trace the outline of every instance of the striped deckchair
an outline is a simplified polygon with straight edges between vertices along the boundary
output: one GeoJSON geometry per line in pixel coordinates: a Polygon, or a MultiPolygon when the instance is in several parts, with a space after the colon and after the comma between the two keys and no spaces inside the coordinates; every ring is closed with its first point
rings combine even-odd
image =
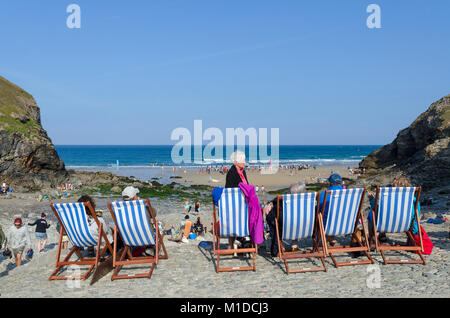
{"type": "Polygon", "coordinates": [[[255,259],[255,255],[257,251],[257,246],[252,242],[252,248],[230,249],[220,249],[220,238],[232,238],[249,236],[249,229],[248,206],[245,197],[240,188],[224,188],[218,203],[218,207],[219,229],[216,229],[217,218],[216,217],[216,207],[213,199],[213,220],[214,224],[213,229],[213,245],[214,255],[217,255],[217,263],[216,272],[229,271],[240,271],[251,270],[256,271],[255,259]],[[220,255],[230,255],[237,253],[251,253],[253,265],[246,267],[220,267],[220,255]]]}
{"type": "Polygon", "coordinates": [[[374,210],[375,214],[373,218],[372,226],[375,238],[376,248],[381,254],[385,264],[394,263],[411,263],[426,264],[422,254],[423,250],[423,245],[421,231],[419,230],[420,245],[417,245],[413,237],[412,232],[413,225],[412,219],[414,214],[418,229],[420,229],[420,220],[417,207],[420,197],[421,187],[377,187],[374,210]],[[397,245],[393,246],[389,244],[380,244],[377,233],[406,233],[409,245],[397,245]],[[387,260],[383,251],[414,251],[418,253],[420,260],[387,260]]]}
{"type": "Polygon", "coordinates": [[[158,263],[159,259],[167,259],[168,257],[161,235],[159,232],[158,222],[155,217],[149,199],[142,200],[115,202],[108,202],[107,204],[112,217],[115,223],[114,232],[114,242],[113,263],[114,271],[111,280],[119,279],[138,278],[150,278],[155,267],[158,263]],[[122,275],[118,275],[119,270],[125,265],[134,265],[137,264],[151,264],[150,272],[146,273],[122,275]],[[132,248],[148,246],[150,245],[155,246],[155,256],[144,256],[134,257],[131,252],[132,248]],[[122,252],[118,261],[116,257],[117,251],[118,234],[120,235],[125,247],[122,252]],[[159,256],[161,247],[163,250],[163,255],[159,256]],[[128,255],[128,259],[124,258],[128,255]]]}
{"type": "Polygon", "coordinates": [[[280,237],[279,221],[280,217],[280,207],[282,203],[282,231],[281,239],[278,240],[278,249],[280,259],[284,262],[286,269],[286,273],[320,271],[327,271],[324,260],[326,256],[326,249],[323,222],[322,218],[318,218],[318,209],[316,192],[312,193],[306,193],[279,195],[277,197],[277,217],[275,220],[277,237],[280,237]],[[299,239],[313,238],[313,246],[311,251],[296,251],[286,252],[282,244],[282,240],[301,240],[299,239]],[[288,266],[288,260],[306,258],[314,258],[320,258],[323,267],[307,267],[291,270],[288,266]],[[319,250],[319,239],[321,240],[323,249],[319,250]]]}
{"type": "Polygon", "coordinates": [[[93,208],[89,202],[81,203],[69,203],[51,204],[52,209],[61,226],[61,230],[59,236],[59,241],[57,253],[56,269],[52,274],[48,280],[81,279],[85,280],[102,259],[104,260],[103,256],[107,249],[112,253],[113,251],[102,224],[98,219],[93,208]],[[58,275],[59,271],[65,266],[71,265],[91,265],[85,275],[76,275],[62,276],[58,275]],[[63,235],[67,235],[73,246],[63,261],[60,261],[62,243],[63,235]],[[88,217],[85,210],[88,209],[98,227],[98,237],[95,237],[90,234],[88,226],[88,217]],[[80,251],[83,248],[92,247],[97,246],[96,258],[85,258],[80,251]],[[78,254],[79,260],[75,261],[69,261],[74,253],[78,254]],[[101,250],[101,243],[104,239],[105,245],[101,250]]]}
{"type": "Polygon", "coordinates": [[[366,188],[355,188],[357,189],[334,190],[329,190],[325,191],[324,200],[320,214],[325,215],[324,224],[325,222],[325,229],[324,231],[326,236],[351,235],[353,240],[360,246],[340,246],[332,247],[327,245],[327,251],[331,258],[336,268],[339,266],[367,264],[375,263],[369,253],[370,249],[368,243],[367,233],[365,227],[362,208],[366,191],[366,188]],[[362,252],[367,256],[368,260],[356,260],[345,262],[337,262],[333,255],[336,253],[346,253],[348,252],[362,252]],[[360,224],[364,235],[364,241],[357,234],[358,228],[358,224],[360,224]]]}

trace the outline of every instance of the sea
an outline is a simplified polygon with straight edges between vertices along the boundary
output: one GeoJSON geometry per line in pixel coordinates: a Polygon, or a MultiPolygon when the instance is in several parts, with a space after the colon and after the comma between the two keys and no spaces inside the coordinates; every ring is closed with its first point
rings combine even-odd
{"type": "MultiPolygon", "coordinates": [[[[161,169],[170,170],[183,169],[194,170],[209,166],[232,165],[229,159],[230,149],[222,148],[223,157],[214,151],[210,151],[203,146],[196,149],[192,146],[182,151],[174,151],[173,145],[73,145],[55,145],[56,150],[68,169],[87,171],[107,171],[130,177],[130,175],[142,180],[149,180],[157,176],[161,177],[161,169]],[[184,155],[184,162],[174,159],[172,153],[184,155]]],[[[271,152],[270,146],[260,154],[259,149],[246,146],[244,150],[248,159],[248,165],[267,166],[275,162],[274,155],[278,153],[279,165],[292,165],[331,166],[343,165],[348,166],[357,166],[361,160],[374,150],[380,148],[380,145],[280,145],[277,152],[271,152]]]]}

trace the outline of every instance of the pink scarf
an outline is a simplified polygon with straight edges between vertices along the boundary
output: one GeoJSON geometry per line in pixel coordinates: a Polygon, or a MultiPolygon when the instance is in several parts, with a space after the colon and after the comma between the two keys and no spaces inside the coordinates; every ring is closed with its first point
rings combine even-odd
{"type": "Polygon", "coordinates": [[[238,173],[241,179],[244,184],[248,184],[248,183],[243,173],[244,169],[245,168],[241,168],[237,166],[235,166],[238,173]]]}

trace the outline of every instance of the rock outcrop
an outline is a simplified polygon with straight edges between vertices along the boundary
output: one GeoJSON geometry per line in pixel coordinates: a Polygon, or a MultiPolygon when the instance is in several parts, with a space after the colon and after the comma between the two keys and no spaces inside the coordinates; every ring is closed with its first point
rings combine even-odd
{"type": "Polygon", "coordinates": [[[407,128],[400,131],[395,139],[392,143],[374,151],[360,163],[360,168],[365,168],[369,171],[368,175],[376,175],[378,179],[387,179],[400,175],[408,176],[415,184],[423,186],[425,191],[440,189],[441,194],[445,194],[449,191],[450,181],[450,95],[447,95],[438,101],[432,104],[427,111],[422,114],[407,128]]]}
{"type": "Polygon", "coordinates": [[[69,176],[65,168],[45,130],[41,127],[40,110],[32,96],[19,87],[0,76],[0,180],[21,189],[33,190],[45,187],[53,187],[59,185],[69,176]]]}

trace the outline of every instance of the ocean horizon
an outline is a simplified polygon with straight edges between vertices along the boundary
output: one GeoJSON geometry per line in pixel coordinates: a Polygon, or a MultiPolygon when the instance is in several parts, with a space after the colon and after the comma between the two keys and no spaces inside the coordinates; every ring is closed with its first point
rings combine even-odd
{"type": "MultiPolygon", "coordinates": [[[[213,152],[211,157],[202,158],[194,162],[194,149],[192,145],[190,160],[180,163],[174,163],[171,156],[173,145],[55,145],[56,150],[67,167],[74,169],[88,167],[116,167],[118,163],[120,167],[144,167],[177,166],[197,168],[208,165],[231,165],[225,145],[223,149],[223,155],[221,159],[213,158],[216,154],[213,152]]],[[[279,145],[279,164],[286,165],[308,164],[313,165],[356,165],[374,150],[380,148],[382,145],[279,145]]],[[[246,146],[245,150],[249,165],[269,165],[270,160],[260,158],[257,147],[253,148],[246,146]],[[251,158],[249,155],[252,148],[257,155],[256,158],[251,158]]],[[[266,152],[270,156],[270,145],[266,152]]],[[[202,145],[202,154],[205,147],[202,145]]]]}

